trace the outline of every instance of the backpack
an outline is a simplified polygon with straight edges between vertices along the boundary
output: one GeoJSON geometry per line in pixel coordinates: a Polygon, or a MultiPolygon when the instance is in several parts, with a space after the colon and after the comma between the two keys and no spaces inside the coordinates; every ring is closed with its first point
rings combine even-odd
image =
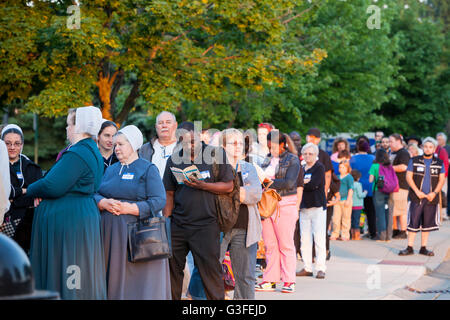
{"type": "Polygon", "coordinates": [[[380,191],[386,194],[389,194],[393,192],[397,192],[399,189],[399,184],[397,176],[392,166],[391,165],[387,166],[384,166],[380,164],[379,169],[379,179],[377,182],[380,191]],[[383,183],[380,182],[383,181],[383,183]]]}
{"type": "MultiPolygon", "coordinates": [[[[215,202],[219,227],[221,232],[225,233],[231,230],[235,224],[237,220],[239,214],[240,204],[240,182],[239,177],[236,171],[232,168],[234,177],[233,183],[234,185],[232,192],[227,194],[215,194],[215,202]]],[[[213,161],[213,169],[212,167],[214,181],[217,182],[219,174],[219,165],[216,161],[215,156],[215,149],[212,153],[213,161]]]]}

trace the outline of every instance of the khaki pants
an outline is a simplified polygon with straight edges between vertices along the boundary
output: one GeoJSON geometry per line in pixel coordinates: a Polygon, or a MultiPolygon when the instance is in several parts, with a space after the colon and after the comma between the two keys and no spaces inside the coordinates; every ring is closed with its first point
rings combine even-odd
{"type": "Polygon", "coordinates": [[[334,211],[332,221],[333,230],[332,233],[332,237],[338,237],[341,233],[341,237],[348,239],[350,238],[351,216],[352,212],[352,205],[351,201],[349,206],[345,206],[345,201],[341,201],[334,206],[334,211]]]}
{"type": "Polygon", "coordinates": [[[410,192],[406,189],[400,189],[398,190],[400,191],[391,193],[389,199],[389,209],[392,213],[393,218],[394,217],[401,216],[405,216],[407,215],[408,207],[408,192],[410,192]]]}

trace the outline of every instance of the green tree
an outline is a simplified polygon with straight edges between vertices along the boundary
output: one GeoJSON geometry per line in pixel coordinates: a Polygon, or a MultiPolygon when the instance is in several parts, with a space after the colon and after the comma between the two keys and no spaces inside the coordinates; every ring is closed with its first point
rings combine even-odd
{"type": "Polygon", "coordinates": [[[395,131],[406,135],[417,134],[422,136],[429,135],[433,136],[444,128],[449,118],[450,108],[448,101],[450,101],[450,86],[448,82],[449,73],[448,68],[448,49],[445,53],[445,39],[443,31],[443,25],[434,17],[426,14],[429,4],[416,2],[397,1],[397,9],[399,13],[397,17],[392,23],[391,36],[399,37],[399,71],[396,77],[397,84],[389,101],[383,104],[380,112],[388,121],[388,131],[395,131]]]}
{"type": "MultiPolygon", "coordinates": [[[[79,29],[68,29],[67,24],[68,15],[66,10],[72,1],[21,1],[11,0],[0,3],[0,98],[4,105],[16,97],[26,100],[26,109],[46,116],[56,116],[64,114],[69,107],[76,107],[96,101],[100,103],[104,117],[122,123],[136,104],[137,99],[142,96],[146,102],[145,109],[152,113],[165,109],[179,112],[183,103],[194,104],[200,109],[204,100],[217,100],[229,86],[251,91],[261,91],[264,85],[280,85],[285,75],[294,73],[304,68],[302,62],[308,58],[283,50],[283,42],[286,31],[286,21],[297,17],[297,8],[305,3],[310,6],[307,1],[282,0],[278,1],[264,0],[243,1],[233,0],[219,2],[178,0],[159,1],[139,0],[98,0],[82,1],[80,6],[81,22],[79,29]],[[123,86],[129,86],[126,98],[120,106],[116,99],[123,86]]],[[[213,109],[207,116],[214,116],[213,109]]]]}

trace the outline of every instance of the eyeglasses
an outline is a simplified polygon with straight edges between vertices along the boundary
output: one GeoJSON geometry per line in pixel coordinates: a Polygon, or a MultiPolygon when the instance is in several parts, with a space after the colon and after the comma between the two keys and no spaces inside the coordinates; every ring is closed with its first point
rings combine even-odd
{"type": "Polygon", "coordinates": [[[229,142],[225,143],[228,145],[232,145],[236,147],[237,146],[242,146],[245,144],[242,142],[229,142]]]}
{"type": "Polygon", "coordinates": [[[303,153],[303,155],[313,156],[316,154],[312,153],[303,153]]]}
{"type": "Polygon", "coordinates": [[[16,148],[21,147],[22,145],[22,143],[20,142],[10,143],[12,142],[5,142],[6,146],[9,148],[13,146],[16,148]]]}

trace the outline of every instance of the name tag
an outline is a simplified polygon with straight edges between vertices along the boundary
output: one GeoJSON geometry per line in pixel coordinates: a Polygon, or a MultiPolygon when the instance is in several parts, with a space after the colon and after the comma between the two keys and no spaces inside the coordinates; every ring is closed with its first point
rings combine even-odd
{"type": "Polygon", "coordinates": [[[417,171],[420,172],[424,172],[424,167],[417,167],[417,171]]]}
{"type": "Polygon", "coordinates": [[[312,174],[310,173],[306,174],[305,174],[304,178],[305,180],[310,179],[311,179],[312,174]]]}
{"type": "Polygon", "coordinates": [[[17,172],[17,178],[19,179],[23,179],[23,174],[21,172],[17,172]]]}
{"type": "Polygon", "coordinates": [[[200,172],[201,175],[203,179],[210,178],[210,174],[209,170],[204,171],[200,172]]]}
{"type": "Polygon", "coordinates": [[[246,172],[242,173],[242,175],[243,179],[247,179],[249,174],[248,172],[246,172]]]}
{"type": "Polygon", "coordinates": [[[124,175],[123,173],[122,179],[125,180],[132,180],[134,177],[134,173],[125,173],[124,175]]]}

